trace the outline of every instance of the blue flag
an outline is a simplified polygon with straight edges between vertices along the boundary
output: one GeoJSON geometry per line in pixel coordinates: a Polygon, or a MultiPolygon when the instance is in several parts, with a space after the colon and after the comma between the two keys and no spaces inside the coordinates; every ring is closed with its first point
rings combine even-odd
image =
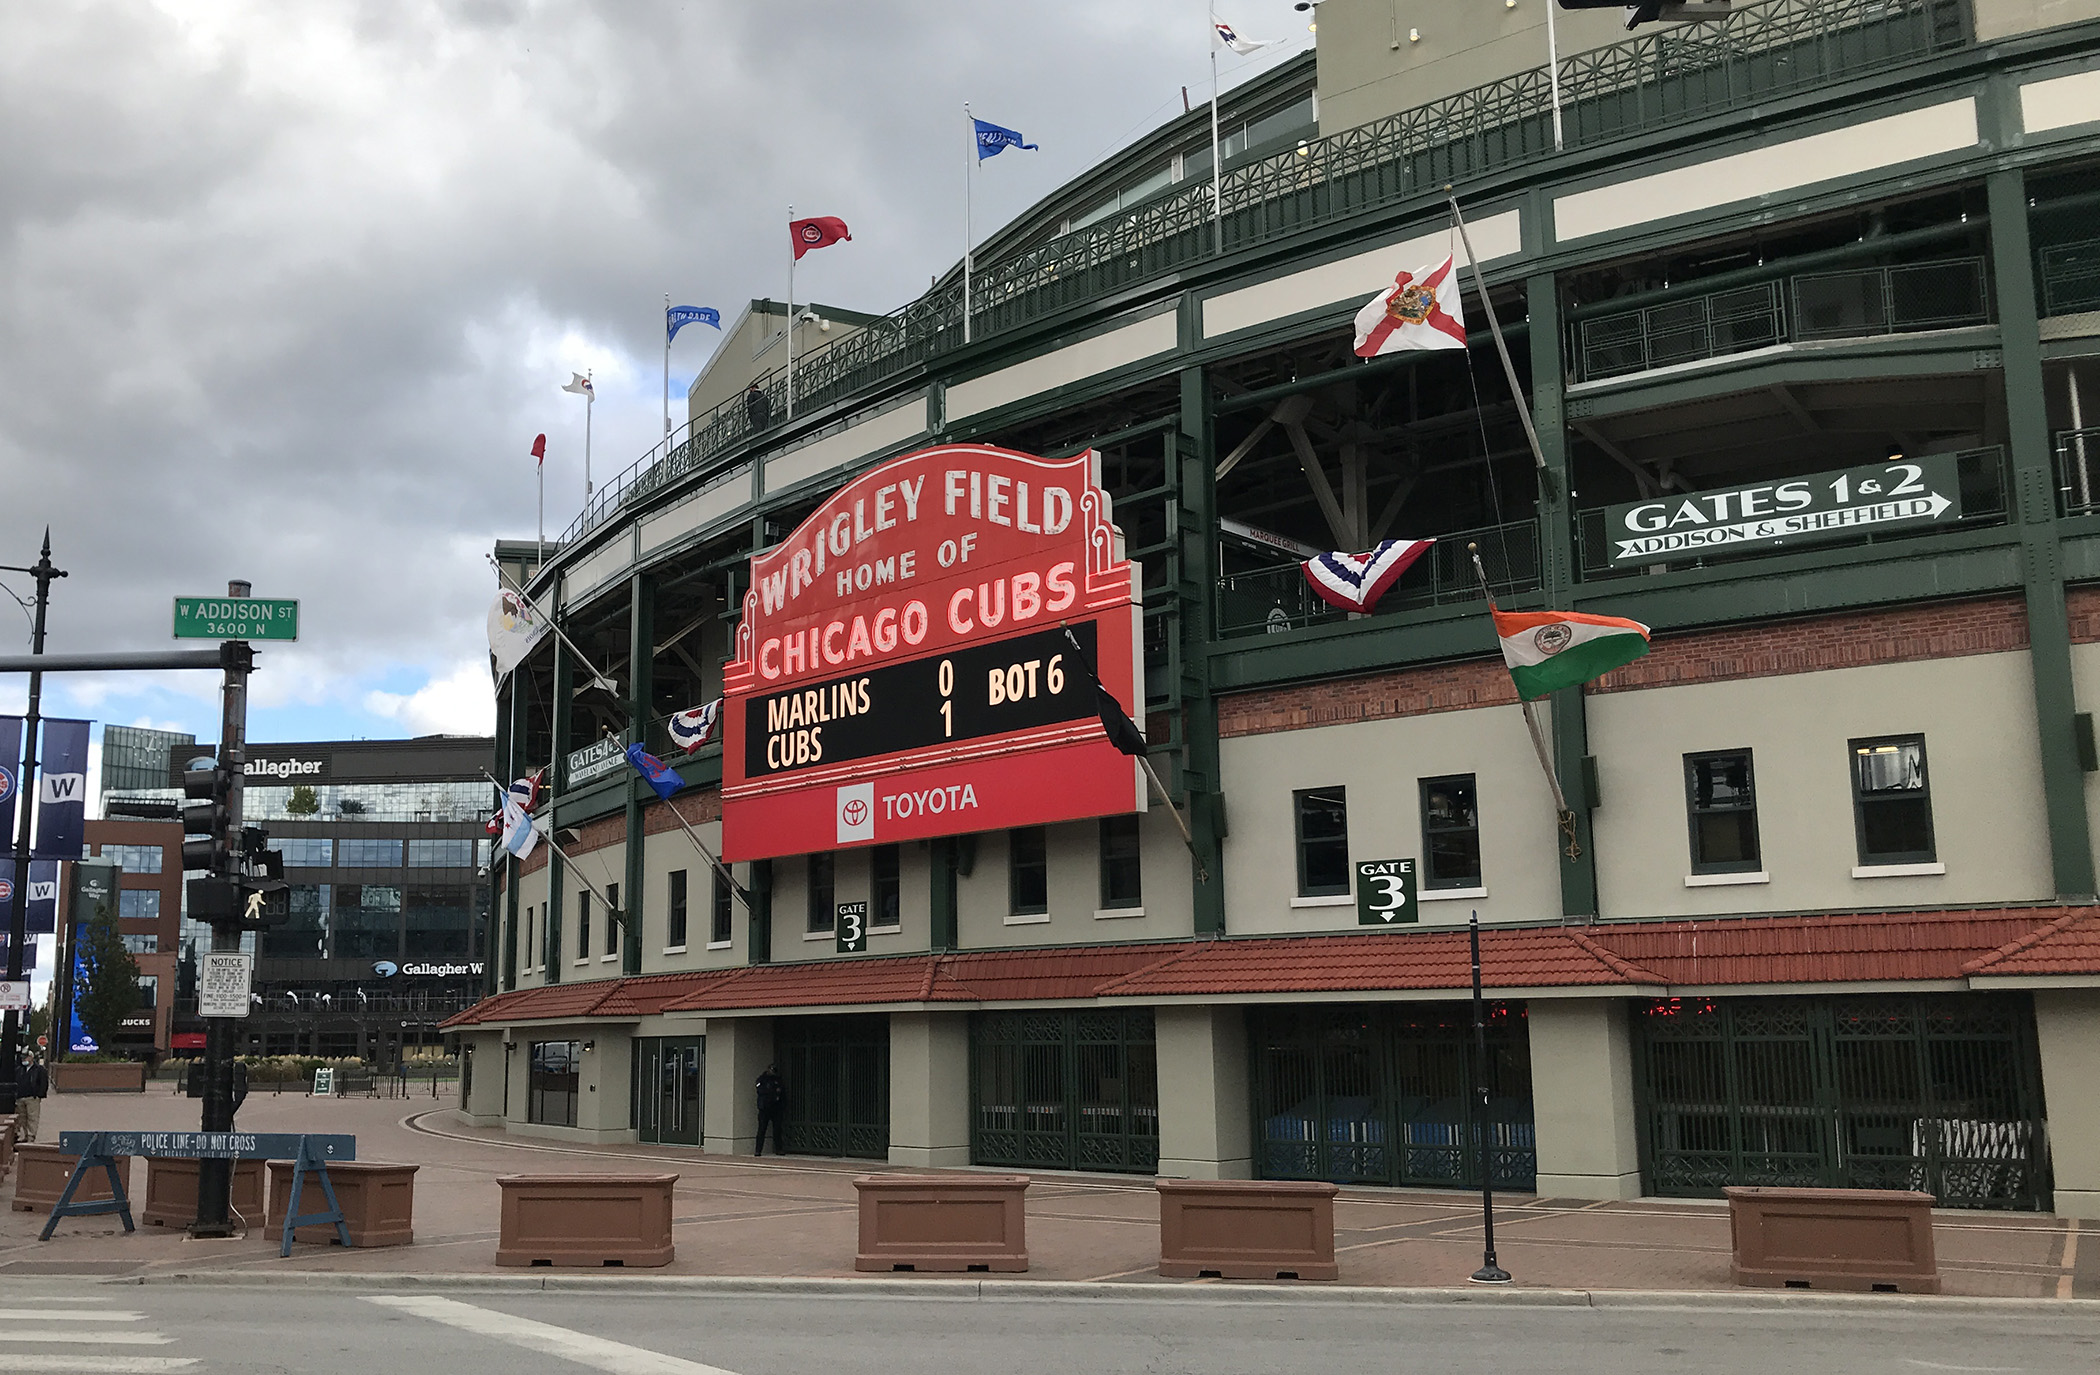
{"type": "Polygon", "coordinates": [[[37,803],[34,857],[79,860],[83,852],[90,721],[47,718],[43,724],[43,745],[37,803]]]}
{"type": "Polygon", "coordinates": [[[1025,150],[1036,150],[1039,146],[1025,141],[1023,135],[1017,131],[990,123],[981,119],[974,119],[978,161],[995,156],[1008,147],[1013,147],[1025,150]]]}
{"type": "Polygon", "coordinates": [[[628,746],[625,752],[630,763],[643,777],[660,798],[667,801],[686,784],[679,774],[654,756],[648,753],[640,742],[628,746]]]}
{"type": "Polygon", "coordinates": [[[713,307],[673,306],[666,311],[667,342],[675,340],[676,335],[684,325],[694,323],[706,324],[719,330],[721,326],[719,311],[713,307]]]}
{"type": "Polygon", "coordinates": [[[24,719],[20,717],[0,717],[0,841],[10,845],[15,834],[14,822],[19,768],[22,757],[22,734],[24,719]]]}
{"type": "MultiPolygon", "coordinates": [[[[58,860],[33,860],[29,867],[30,878],[26,903],[26,931],[31,934],[48,934],[56,931],[58,872],[58,860]]],[[[13,858],[0,858],[0,928],[4,928],[13,897],[15,868],[13,858]]]]}

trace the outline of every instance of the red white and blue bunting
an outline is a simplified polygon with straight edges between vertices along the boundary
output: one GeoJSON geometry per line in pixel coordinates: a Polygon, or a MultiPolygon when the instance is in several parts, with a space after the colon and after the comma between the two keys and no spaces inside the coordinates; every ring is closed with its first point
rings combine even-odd
{"type": "Polygon", "coordinates": [[[1304,575],[1315,592],[1330,605],[1346,611],[1368,613],[1404,572],[1430,548],[1434,540],[1387,540],[1363,554],[1330,552],[1303,562],[1304,575]]]}

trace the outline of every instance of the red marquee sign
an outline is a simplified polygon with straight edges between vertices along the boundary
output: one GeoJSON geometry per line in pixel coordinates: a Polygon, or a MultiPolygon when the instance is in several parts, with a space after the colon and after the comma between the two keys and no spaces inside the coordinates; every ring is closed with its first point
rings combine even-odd
{"type": "Polygon", "coordinates": [[[1141,769],[1106,741],[1085,668],[1074,663],[1066,626],[1128,712],[1139,715],[1138,583],[1096,475],[1097,454],[1052,461],[986,446],[949,444],[902,457],[865,473],[833,495],[780,545],[755,558],[724,689],[723,857],[740,861],[1132,812],[1146,806],[1141,769]]]}

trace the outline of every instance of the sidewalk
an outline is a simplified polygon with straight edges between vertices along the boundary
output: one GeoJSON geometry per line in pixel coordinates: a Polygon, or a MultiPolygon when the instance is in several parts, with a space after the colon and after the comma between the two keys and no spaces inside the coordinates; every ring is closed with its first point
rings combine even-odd
{"type": "MultiPolygon", "coordinates": [[[[495,1177],[511,1173],[676,1172],[676,1261],[669,1267],[636,1275],[851,1278],[856,1236],[854,1176],[879,1168],[870,1162],[713,1156],[682,1147],[560,1145],[472,1127],[454,1110],[454,1098],[318,1099],[252,1095],[239,1114],[243,1130],[353,1133],[360,1159],[417,1162],[414,1246],[359,1251],[301,1245],[283,1261],[259,1229],[242,1241],[198,1241],[147,1226],[127,1237],[113,1216],[66,1220],[48,1244],[36,1241],[44,1213],[0,1214],[0,1279],[41,1273],[125,1277],[172,1273],[324,1271],[381,1274],[522,1274],[494,1266],[500,1194],[495,1177]]],[[[1517,1195],[1496,1201],[1497,1258],[1523,1288],[1735,1292],[1728,1279],[1729,1235],[1726,1208],[1717,1202],[1658,1200],[1604,1203],[1517,1195]]],[[[1149,1182],[1122,1176],[1035,1174],[1028,1201],[1031,1280],[1170,1285],[1218,1282],[1161,1280],[1156,1274],[1158,1204],[1149,1182]]],[[[1345,1188],[1336,1206],[1337,1250],[1344,1285],[1443,1288],[1462,1284],[1481,1259],[1478,1196],[1345,1188]]],[[[1935,1219],[1944,1292],[1969,1297],[2100,1298],[2100,1236],[2087,1237],[2075,1222],[2033,1215],[1943,1211],[1935,1219]]],[[[142,1095],[62,1095],[47,1100],[41,1140],[54,1143],[60,1129],[196,1129],[199,1105],[163,1090],[142,1095]]],[[[133,1162],[134,1204],[144,1185],[144,1164],[133,1162]]],[[[0,1192],[13,1199],[13,1173],[0,1192]]]]}

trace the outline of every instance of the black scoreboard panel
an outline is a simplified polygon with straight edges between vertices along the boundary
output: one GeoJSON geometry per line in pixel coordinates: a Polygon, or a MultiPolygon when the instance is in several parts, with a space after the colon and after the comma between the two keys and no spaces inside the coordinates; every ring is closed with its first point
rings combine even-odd
{"type": "MultiPolygon", "coordinates": [[[[748,698],[744,723],[747,777],[755,778],[1092,718],[1097,714],[1087,668],[1075,662],[1062,626],[748,698]]],[[[1071,626],[1089,662],[1096,662],[1096,623],[1090,619],[1071,626]]]]}

